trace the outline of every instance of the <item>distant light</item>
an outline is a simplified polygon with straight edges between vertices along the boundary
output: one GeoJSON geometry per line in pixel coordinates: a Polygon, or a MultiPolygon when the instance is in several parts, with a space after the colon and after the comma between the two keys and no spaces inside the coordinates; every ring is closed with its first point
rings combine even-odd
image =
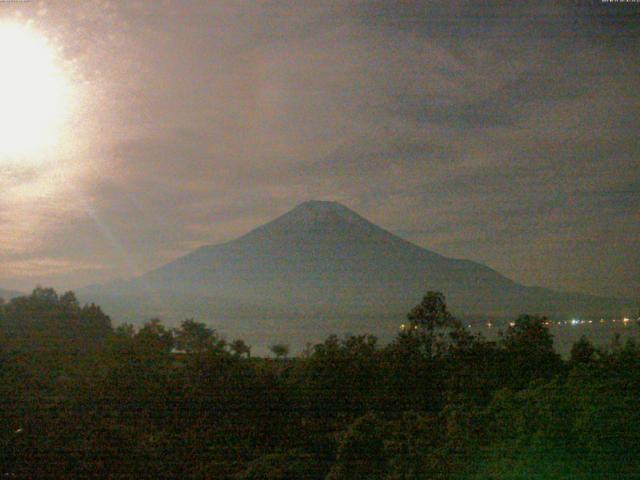
{"type": "Polygon", "coordinates": [[[626,325],[629,321],[629,318],[625,318],[627,317],[623,318],[624,325],[625,323],[626,325]]]}
{"type": "Polygon", "coordinates": [[[406,327],[405,324],[401,324],[400,326],[400,330],[403,331],[404,331],[406,327]]]}
{"type": "Polygon", "coordinates": [[[2,22],[0,26],[0,56],[3,68],[0,77],[0,154],[1,161],[32,161],[41,157],[47,149],[58,144],[70,112],[71,86],[68,81],[55,48],[48,39],[26,25],[18,23],[14,24],[2,22]]]}
{"type": "Polygon", "coordinates": [[[489,328],[492,328],[492,324],[493,323],[489,322],[485,325],[489,328]]]}
{"type": "Polygon", "coordinates": [[[572,319],[571,321],[571,325],[577,325],[581,322],[580,321],[576,319],[572,319]]]}

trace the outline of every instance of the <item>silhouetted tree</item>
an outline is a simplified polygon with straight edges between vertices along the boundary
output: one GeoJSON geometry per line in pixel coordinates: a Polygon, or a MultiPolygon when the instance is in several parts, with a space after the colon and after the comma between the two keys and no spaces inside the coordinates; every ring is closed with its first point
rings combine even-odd
{"type": "Polygon", "coordinates": [[[175,347],[180,350],[190,353],[201,353],[211,348],[218,347],[223,348],[213,329],[207,327],[204,323],[198,322],[193,319],[188,319],[181,322],[180,328],[174,329],[175,347]]]}
{"type": "Polygon", "coordinates": [[[74,309],[78,309],[80,305],[73,291],[68,291],[59,297],[59,301],[61,305],[67,308],[74,309]]]}
{"type": "Polygon", "coordinates": [[[270,347],[270,351],[279,359],[283,359],[287,357],[289,353],[289,346],[284,344],[275,344],[271,346],[270,347]]]}
{"type": "Polygon", "coordinates": [[[584,364],[592,362],[595,358],[596,350],[592,343],[584,335],[572,346],[570,354],[570,359],[572,363],[582,363],[584,364]]]}
{"type": "Polygon", "coordinates": [[[114,331],[115,335],[124,338],[131,339],[135,336],[136,332],[135,328],[132,324],[124,323],[117,326],[114,331]]]}
{"type": "Polygon", "coordinates": [[[369,413],[354,421],[342,435],[338,445],[336,461],[332,468],[327,480],[369,479],[373,480],[386,478],[386,459],[384,453],[385,442],[388,437],[384,420],[374,413],[369,413]]]}
{"type": "Polygon", "coordinates": [[[429,291],[423,298],[421,302],[410,311],[407,317],[409,321],[409,326],[404,333],[415,336],[421,336],[423,346],[431,354],[436,353],[440,353],[447,348],[448,339],[452,332],[461,330],[461,324],[449,313],[444,295],[440,292],[429,291]]]}
{"type": "Polygon", "coordinates": [[[251,350],[250,346],[245,343],[243,339],[235,339],[230,345],[231,350],[237,355],[241,356],[246,354],[247,358],[250,358],[251,354],[251,350]]]}
{"type": "Polygon", "coordinates": [[[140,347],[147,353],[159,353],[163,354],[171,352],[174,346],[174,339],[171,331],[162,325],[159,319],[155,318],[145,323],[143,327],[135,334],[134,339],[136,345],[140,347]]]}
{"type": "Polygon", "coordinates": [[[510,378],[509,386],[516,388],[521,388],[525,386],[532,380],[540,378],[550,378],[559,373],[563,366],[560,356],[553,350],[553,338],[546,324],[548,320],[544,317],[524,314],[518,317],[512,326],[509,326],[502,339],[502,345],[505,351],[506,357],[504,361],[504,376],[510,378]]]}
{"type": "Polygon", "coordinates": [[[451,326],[454,319],[452,315],[448,311],[444,295],[440,292],[428,291],[420,303],[413,308],[409,313],[407,317],[411,325],[424,329],[428,332],[432,332],[436,329],[442,327],[451,326]]]}

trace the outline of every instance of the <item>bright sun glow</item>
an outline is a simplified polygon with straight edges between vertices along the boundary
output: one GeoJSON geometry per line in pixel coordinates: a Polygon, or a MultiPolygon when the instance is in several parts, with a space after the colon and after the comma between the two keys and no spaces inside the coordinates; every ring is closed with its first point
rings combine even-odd
{"type": "Polygon", "coordinates": [[[70,87],[54,48],[46,38],[27,26],[18,24],[0,24],[0,162],[11,163],[36,161],[48,148],[56,146],[60,141],[63,128],[70,109],[70,87]]]}

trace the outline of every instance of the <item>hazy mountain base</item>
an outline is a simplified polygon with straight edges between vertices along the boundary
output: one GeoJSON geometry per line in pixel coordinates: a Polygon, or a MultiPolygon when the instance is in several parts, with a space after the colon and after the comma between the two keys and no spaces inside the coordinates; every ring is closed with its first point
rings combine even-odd
{"type": "MultiPolygon", "coordinates": [[[[193,318],[210,326],[225,338],[243,338],[254,347],[256,354],[268,354],[268,347],[274,343],[285,342],[291,347],[292,352],[301,352],[308,343],[318,343],[330,335],[376,335],[383,344],[389,342],[399,333],[401,325],[407,323],[406,313],[384,314],[380,313],[358,314],[341,312],[336,308],[334,312],[320,311],[315,312],[291,311],[285,306],[268,308],[261,305],[243,304],[226,299],[190,294],[177,294],[170,292],[151,292],[146,296],[128,296],[122,295],[94,297],[116,323],[129,323],[139,326],[151,318],[158,318],[168,325],[175,326],[187,318],[193,318]]],[[[622,342],[634,334],[633,327],[609,323],[602,325],[596,323],[591,325],[552,325],[550,329],[554,336],[554,347],[563,356],[567,356],[572,345],[583,335],[599,346],[605,346],[619,333],[622,342]]],[[[465,325],[471,325],[470,332],[482,334],[488,339],[495,339],[514,317],[501,317],[482,315],[455,315],[465,325]],[[493,328],[486,328],[486,322],[492,322],[493,328]]],[[[556,317],[555,319],[566,321],[567,317],[556,317]]]]}

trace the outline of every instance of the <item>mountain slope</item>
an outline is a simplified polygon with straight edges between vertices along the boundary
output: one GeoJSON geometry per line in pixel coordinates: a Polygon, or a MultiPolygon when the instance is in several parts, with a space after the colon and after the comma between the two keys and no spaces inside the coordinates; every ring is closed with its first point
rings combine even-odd
{"type": "Polygon", "coordinates": [[[328,307],[357,311],[368,310],[379,311],[380,304],[388,304],[386,310],[405,309],[409,291],[422,292],[427,284],[438,285],[445,291],[464,291],[498,284],[510,289],[516,285],[488,268],[472,262],[449,259],[414,245],[378,227],[341,205],[328,202],[307,202],[288,213],[234,241],[221,245],[204,247],[141,278],[139,283],[155,289],[163,288],[220,295],[233,298],[252,298],[264,302],[322,309],[328,307]]]}
{"type": "MultiPolygon", "coordinates": [[[[237,318],[251,319],[257,329],[260,317],[347,317],[351,315],[403,315],[429,290],[439,290],[445,293],[454,313],[472,315],[512,316],[525,312],[560,316],[618,314],[630,305],[618,300],[523,286],[507,278],[490,268],[472,261],[448,258],[410,243],[375,225],[339,203],[313,201],[303,203],[291,211],[235,240],[223,244],[204,247],[131,281],[115,283],[109,287],[93,287],[80,292],[82,297],[126,309],[130,306],[137,311],[179,317],[195,315],[201,318],[228,318],[227,325],[238,326],[237,318]]],[[[324,323],[316,323],[314,327],[323,328],[324,323]]]]}

